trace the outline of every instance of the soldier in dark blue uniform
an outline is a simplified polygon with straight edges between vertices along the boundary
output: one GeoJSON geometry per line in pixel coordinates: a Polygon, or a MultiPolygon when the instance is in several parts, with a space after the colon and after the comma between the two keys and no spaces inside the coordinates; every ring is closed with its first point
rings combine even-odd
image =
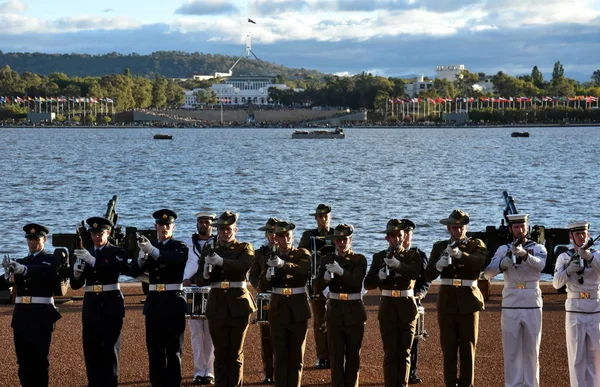
{"type": "MultiPolygon", "coordinates": [[[[16,290],[15,305],[11,327],[14,331],[14,344],[19,368],[18,372],[21,385],[25,387],[41,387],[48,386],[49,360],[49,351],[54,324],[62,316],[54,306],[53,289],[57,274],[57,263],[53,255],[49,254],[44,248],[49,232],[48,228],[37,224],[28,224],[22,228],[26,235],[29,253],[27,257],[12,262],[5,256],[2,264],[7,274],[12,273],[16,290]]],[[[6,281],[7,275],[1,279],[6,281]]]]}
{"type": "Polygon", "coordinates": [[[109,243],[108,238],[114,225],[110,220],[99,217],[91,217],[85,221],[88,224],[94,246],[89,251],[85,249],[75,249],[75,255],[79,261],[75,264],[70,282],[71,286],[74,290],[84,287],[85,293],[83,303],[82,317],[83,333],[83,348],[89,387],[103,387],[118,386],[118,370],[122,328],[125,312],[123,296],[118,281],[120,274],[127,274],[128,270],[126,251],[109,243]]]}
{"type": "Polygon", "coordinates": [[[153,213],[158,240],[152,243],[144,237],[138,244],[141,253],[132,265],[132,276],[138,276],[147,270],[149,274],[149,291],[144,307],[147,346],[149,358],[149,368],[151,387],[164,387],[181,386],[182,379],[181,370],[181,357],[183,349],[185,327],[186,323],[185,316],[187,305],[182,285],[184,269],[188,255],[188,249],[184,242],[174,240],[172,236],[175,226],[176,213],[167,209],[162,209],[153,213]]]}

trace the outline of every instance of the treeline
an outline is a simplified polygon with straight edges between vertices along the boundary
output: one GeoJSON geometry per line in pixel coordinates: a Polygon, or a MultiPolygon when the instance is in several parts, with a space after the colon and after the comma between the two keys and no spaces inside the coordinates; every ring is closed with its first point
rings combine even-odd
{"type": "MultiPolygon", "coordinates": [[[[116,52],[100,55],[76,54],[15,53],[11,52],[5,53],[0,50],[0,67],[7,65],[19,72],[28,72],[46,75],[58,72],[66,74],[71,77],[103,76],[107,74],[121,74],[126,67],[135,75],[152,78],[157,74],[170,78],[191,78],[193,74],[211,75],[217,72],[227,72],[238,58],[219,54],[190,53],[178,51],[160,51],[147,55],[142,55],[134,53],[124,55],[116,52]]],[[[313,70],[287,68],[283,66],[264,61],[250,60],[242,60],[235,66],[235,73],[241,75],[280,75],[289,79],[298,78],[322,78],[323,74],[313,70]]]]}

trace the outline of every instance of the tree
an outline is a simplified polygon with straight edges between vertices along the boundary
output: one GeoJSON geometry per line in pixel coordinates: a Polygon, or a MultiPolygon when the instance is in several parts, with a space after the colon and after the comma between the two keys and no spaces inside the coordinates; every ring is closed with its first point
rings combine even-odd
{"type": "Polygon", "coordinates": [[[564,69],[560,61],[556,61],[558,62],[555,62],[553,71],[552,76],[552,83],[554,83],[558,82],[564,78],[564,69]]]}
{"type": "Polygon", "coordinates": [[[152,106],[156,108],[164,108],[167,102],[167,96],[166,92],[167,80],[159,74],[156,74],[154,80],[152,88],[152,106]]]}
{"type": "Polygon", "coordinates": [[[165,91],[167,99],[166,104],[171,107],[178,108],[182,106],[185,102],[185,96],[183,88],[176,82],[172,79],[168,79],[167,82],[165,91]]]}
{"type": "Polygon", "coordinates": [[[479,95],[480,94],[473,89],[473,85],[479,81],[479,77],[478,74],[472,73],[467,70],[462,70],[456,77],[455,83],[458,94],[466,97],[479,95]]]}
{"type": "Polygon", "coordinates": [[[600,69],[594,71],[591,78],[594,85],[600,85],[600,69]]]}
{"type": "Polygon", "coordinates": [[[536,65],[532,68],[531,79],[534,85],[539,88],[543,88],[544,86],[544,82],[543,75],[536,65]]]}
{"type": "Polygon", "coordinates": [[[150,80],[140,76],[135,76],[133,79],[133,84],[132,95],[135,102],[135,106],[138,108],[145,109],[152,105],[152,93],[153,85],[150,80]]]}

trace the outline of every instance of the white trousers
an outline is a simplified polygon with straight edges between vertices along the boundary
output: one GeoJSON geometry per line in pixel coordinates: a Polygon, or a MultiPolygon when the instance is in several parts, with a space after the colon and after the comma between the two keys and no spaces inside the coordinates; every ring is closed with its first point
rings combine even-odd
{"type": "Polygon", "coordinates": [[[194,376],[199,376],[203,377],[208,376],[214,377],[214,348],[208,325],[208,320],[204,319],[189,319],[188,322],[189,326],[194,362],[194,376]]]}
{"type": "Polygon", "coordinates": [[[600,386],[600,313],[591,314],[567,312],[565,320],[566,337],[570,382],[570,387],[596,387],[600,386]]]}
{"type": "Polygon", "coordinates": [[[541,340],[542,318],[542,308],[535,309],[503,309],[501,316],[501,325],[504,361],[504,378],[506,387],[539,387],[539,353],[541,340]]]}

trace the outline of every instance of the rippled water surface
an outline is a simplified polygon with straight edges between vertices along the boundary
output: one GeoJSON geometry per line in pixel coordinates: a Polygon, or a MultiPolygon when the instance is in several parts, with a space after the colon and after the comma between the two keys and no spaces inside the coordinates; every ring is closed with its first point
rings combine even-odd
{"type": "Polygon", "coordinates": [[[293,140],[289,129],[179,129],[164,131],[174,135],[174,140],[153,140],[151,136],[159,130],[149,128],[131,129],[2,128],[0,147],[3,193],[0,199],[4,231],[0,252],[25,255],[26,247],[21,229],[26,222],[38,222],[49,226],[53,232],[72,232],[75,223],[88,217],[103,214],[112,195],[119,195],[118,209],[121,225],[148,228],[153,226],[152,212],[163,207],[171,208],[179,214],[176,237],[188,237],[195,229],[194,213],[201,210],[240,212],[239,239],[260,245],[263,235],[257,229],[272,215],[297,224],[297,241],[302,229],[315,227],[315,220],[309,215],[320,202],[329,203],[333,208],[333,225],[344,222],[355,225],[354,249],[368,256],[386,247],[381,232],[390,217],[409,217],[417,223],[414,243],[429,253],[434,241],[446,238],[445,228],[438,223],[456,207],[471,213],[471,231],[482,230],[488,225],[499,225],[504,205],[501,193],[506,189],[516,198],[519,211],[531,214],[532,223],[561,228],[573,219],[589,219],[592,223],[592,234],[596,234],[600,223],[598,186],[600,137],[597,128],[529,128],[530,138],[510,138],[511,128],[472,129],[346,129],[346,140],[293,140]]]}

